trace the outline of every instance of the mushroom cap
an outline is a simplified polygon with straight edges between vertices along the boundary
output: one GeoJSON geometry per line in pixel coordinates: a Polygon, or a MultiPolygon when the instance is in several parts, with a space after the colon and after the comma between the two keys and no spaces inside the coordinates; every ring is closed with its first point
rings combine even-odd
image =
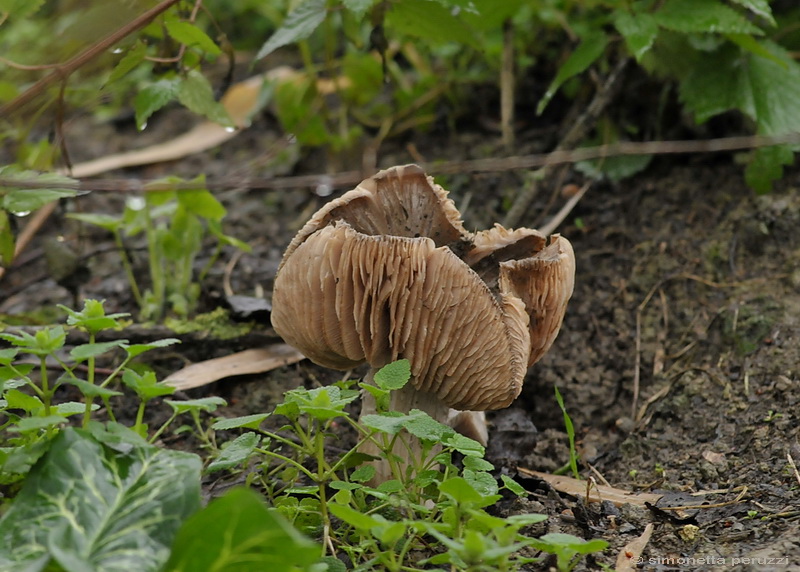
{"type": "Polygon", "coordinates": [[[497,409],[508,406],[520,392],[526,369],[550,347],[559,329],[574,282],[574,258],[568,240],[554,235],[548,246],[545,236],[531,229],[507,230],[499,226],[475,235],[465,231],[458,212],[446,192],[414,164],[384,170],[320,209],[292,240],[282,261],[274,284],[272,322],[276,331],[313,361],[329,368],[348,369],[366,361],[375,368],[404,357],[410,361],[414,388],[431,393],[452,408],[475,410],[497,409]]]}

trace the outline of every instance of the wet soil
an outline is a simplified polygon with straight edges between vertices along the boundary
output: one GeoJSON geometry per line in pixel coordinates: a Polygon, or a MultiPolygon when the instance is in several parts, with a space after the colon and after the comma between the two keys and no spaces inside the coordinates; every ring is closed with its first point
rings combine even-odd
{"type": "MultiPolygon", "coordinates": [[[[644,570],[800,570],[800,478],[789,460],[800,461],[800,172],[789,172],[770,195],[757,196],[744,185],[741,167],[728,157],[655,160],[646,172],[620,183],[596,182],[558,230],[572,241],[577,259],[576,289],[559,337],[550,352],[530,370],[523,393],[510,410],[492,415],[488,459],[531,491],[529,500],[501,503],[500,513],[544,512],[551,517],[538,533],[559,531],[609,540],[610,549],[581,563],[579,569],[613,568],[618,554],[652,522],[654,533],[642,554],[644,570]],[[553,386],[558,386],[575,427],[582,476],[626,490],[663,493],[657,507],[590,503],[556,492],[542,481],[516,473],[518,468],[552,472],[567,464],[569,452],[563,416],[554,399],[553,386]]],[[[32,312],[57,303],[72,304],[72,296],[48,276],[43,254],[44,240],[59,234],[85,259],[92,278],[79,289],[80,296],[106,299],[108,311],[135,311],[112,242],[101,232],[76,229],[61,212],[31,246],[20,267],[13,269],[0,285],[0,311],[9,314],[32,312]]],[[[224,230],[252,245],[254,252],[241,256],[228,274],[235,294],[268,296],[282,251],[304,220],[328,199],[308,189],[269,192],[241,189],[218,194],[229,211],[224,230]]],[[[231,402],[231,415],[269,411],[286,389],[338,380],[343,375],[303,362],[262,375],[218,383],[192,392],[192,396],[221,395],[231,402]]],[[[275,125],[264,119],[224,147],[174,163],[137,169],[120,175],[149,178],[166,174],[222,176],[234,170],[272,172],[257,161],[267,138],[275,139],[275,125]]],[[[485,228],[499,219],[516,189],[527,183],[522,172],[438,177],[462,209],[467,228],[485,228]]],[[[420,158],[463,158],[498,153],[494,134],[466,133],[441,139],[431,136],[415,142],[414,154],[402,147],[382,153],[380,166],[412,162],[420,158]]],[[[168,369],[242,348],[209,345],[181,348],[160,364],[168,369]]],[[[93,212],[118,212],[122,197],[95,192],[78,199],[67,208],[93,212]]],[[[91,156],[134,136],[131,129],[102,127],[113,144],[90,137],[74,157],[91,156]]],[[[227,251],[206,284],[205,308],[216,304],[233,251],[227,251]]],[[[325,158],[315,153],[277,169],[299,174],[324,171],[325,158]]],[[[548,203],[550,191],[542,192],[530,211],[535,214],[548,203]]],[[[539,225],[543,219],[532,213],[522,225],[539,225]]]]}

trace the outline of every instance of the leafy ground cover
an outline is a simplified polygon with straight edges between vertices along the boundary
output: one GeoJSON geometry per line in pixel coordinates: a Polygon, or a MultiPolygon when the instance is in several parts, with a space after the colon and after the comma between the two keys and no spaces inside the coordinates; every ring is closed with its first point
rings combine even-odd
{"type": "MultiPolygon", "coordinates": [[[[506,2],[316,2],[273,6],[243,3],[243,34],[218,36],[225,23],[214,3],[177,7],[57,90],[3,119],[1,255],[5,266],[0,303],[4,321],[25,326],[4,329],[0,361],[4,396],[0,567],[46,570],[133,569],[202,570],[297,569],[591,569],[619,567],[618,555],[632,554],[644,569],[787,570],[800,565],[797,446],[800,206],[790,144],[713,156],[627,157],[578,163],[574,169],[511,170],[501,162],[479,170],[472,161],[601,143],[751,134],[780,135],[797,131],[796,6],[780,2],[506,2]],[[283,249],[300,224],[333,193],[346,189],[336,172],[422,161],[455,198],[469,226],[485,228],[499,220],[542,226],[587,181],[589,188],[558,228],[573,242],[578,260],[577,291],[553,352],[534,368],[515,407],[490,416],[491,439],[486,452],[419,415],[401,421],[445,449],[384,485],[374,486],[357,444],[365,438],[397,439],[397,419],[388,414],[357,422],[351,408],[358,385],[304,362],[262,375],[177,394],[157,380],[184,364],[240,350],[253,337],[189,335],[185,316],[218,308],[232,294],[267,296],[283,249]],[[265,69],[288,63],[300,74],[263,92],[265,100],[233,141],[183,160],[119,173],[159,186],[164,193],[132,198],[107,179],[87,195],[84,184],[49,172],[64,149],[42,134],[58,132],[75,162],[168,139],[206,116],[231,127],[210,86],[224,84],[224,55],[232,48],[265,69]],[[65,196],[69,217],[57,215],[10,266],[26,213],[65,196]],[[572,465],[586,482],[586,493],[565,492],[532,471],[554,473],[572,465]],[[591,495],[605,480],[619,489],[657,495],[658,502],[617,502],[591,495]],[[263,181],[285,173],[325,175],[273,191],[263,181]],[[170,313],[175,332],[134,322],[170,313]],[[510,111],[507,102],[509,60],[517,83],[510,111]]],[[[65,56],[99,38],[92,22],[109,21],[102,7],[63,21],[58,51],[36,28],[36,18],[65,17],[44,3],[0,4],[5,59],[41,64],[45,47],[65,56]]],[[[4,62],[1,104],[10,106],[32,80],[31,71],[4,62]]],[[[270,340],[267,319],[254,327],[270,340]]]]}

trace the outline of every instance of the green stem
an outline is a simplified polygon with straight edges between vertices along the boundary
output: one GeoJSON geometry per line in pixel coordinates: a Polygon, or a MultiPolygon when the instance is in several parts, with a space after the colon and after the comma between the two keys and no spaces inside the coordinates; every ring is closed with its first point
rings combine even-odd
{"type": "Polygon", "coordinates": [[[43,404],[44,404],[44,415],[48,417],[51,413],[50,407],[53,393],[52,392],[49,385],[48,374],[46,362],[46,356],[41,356],[40,359],[41,384],[43,404]]]}
{"type": "Polygon", "coordinates": [[[295,467],[296,468],[312,480],[316,480],[316,475],[307,469],[301,464],[294,460],[290,458],[275,452],[265,449],[256,448],[255,450],[262,454],[285,462],[295,467]]]}
{"type": "Polygon", "coordinates": [[[121,233],[117,228],[113,231],[115,242],[120,252],[120,255],[123,267],[131,288],[132,293],[139,308],[143,308],[144,302],[133,271],[131,261],[122,239],[121,233]]]}
{"type": "Polygon", "coordinates": [[[133,430],[137,433],[143,437],[146,437],[146,434],[142,432],[144,414],[146,406],[146,400],[142,399],[138,407],[137,412],[135,423],[133,430]]]}
{"type": "Polygon", "coordinates": [[[155,443],[160,436],[164,431],[177,417],[177,412],[173,412],[173,414],[167,420],[155,433],[150,439],[149,441],[151,444],[155,443]]]}
{"type": "MultiPolygon", "coordinates": [[[[90,420],[93,401],[93,396],[84,396],[85,400],[85,407],[82,425],[83,429],[87,427],[90,420]]],[[[95,356],[89,356],[87,367],[88,368],[87,375],[87,382],[94,385],[95,381],[95,365],[96,361],[95,356]]],[[[94,344],[96,339],[95,334],[90,331],[89,338],[89,343],[94,344]]]]}
{"type": "Polygon", "coordinates": [[[151,215],[150,208],[150,204],[145,204],[146,233],[148,245],[149,263],[153,294],[156,305],[155,314],[148,318],[156,319],[160,318],[164,308],[165,302],[165,281],[162,269],[162,259],[159,246],[157,239],[157,233],[151,215]]]}

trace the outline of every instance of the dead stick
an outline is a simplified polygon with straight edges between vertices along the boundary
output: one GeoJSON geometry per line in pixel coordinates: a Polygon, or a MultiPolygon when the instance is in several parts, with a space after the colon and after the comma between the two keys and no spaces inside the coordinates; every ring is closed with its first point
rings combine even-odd
{"type": "Polygon", "coordinates": [[[24,92],[14,99],[0,108],[0,117],[7,117],[43,92],[52,84],[64,80],[75,71],[132,33],[148,24],[160,14],[180,0],[163,0],[162,2],[127,24],[118,29],[66,62],[56,67],[53,72],[38,81],[24,92]]]}

